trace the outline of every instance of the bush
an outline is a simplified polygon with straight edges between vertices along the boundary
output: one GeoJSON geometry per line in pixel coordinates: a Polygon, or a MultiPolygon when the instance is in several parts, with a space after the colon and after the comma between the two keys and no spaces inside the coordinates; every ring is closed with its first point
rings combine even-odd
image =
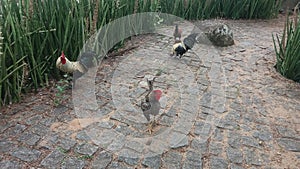
{"type": "Polygon", "coordinates": [[[277,62],[275,66],[276,70],[282,74],[284,76],[297,82],[300,82],[300,27],[299,16],[298,14],[294,14],[294,18],[292,22],[288,17],[287,17],[284,29],[281,40],[280,39],[278,35],[276,35],[276,39],[273,35],[273,37],[274,46],[276,54],[277,62]]]}

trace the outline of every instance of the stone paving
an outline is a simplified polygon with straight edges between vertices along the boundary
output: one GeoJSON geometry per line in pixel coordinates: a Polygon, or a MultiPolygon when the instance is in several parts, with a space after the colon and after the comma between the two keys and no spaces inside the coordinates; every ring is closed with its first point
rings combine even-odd
{"type": "MultiPolygon", "coordinates": [[[[236,45],[219,49],[207,43],[199,43],[195,45],[193,50],[180,59],[169,56],[172,43],[173,26],[161,28],[158,32],[164,35],[153,34],[134,37],[131,43],[140,47],[123,56],[118,56],[103,60],[97,72],[95,93],[93,88],[85,88],[84,84],[80,83],[78,88],[74,90],[72,99],[71,91],[67,91],[64,105],[54,106],[47,92],[42,91],[36,95],[27,97],[22,103],[1,114],[0,129],[0,168],[152,168],[210,168],[215,169],[272,168],[299,168],[300,161],[300,85],[285,79],[274,70],[275,58],[271,34],[280,32],[283,27],[283,18],[266,21],[237,21],[217,20],[203,21],[196,23],[201,28],[219,22],[226,22],[233,30],[236,45]],[[145,78],[151,75],[157,77],[153,88],[163,90],[160,116],[156,117],[159,125],[155,126],[152,133],[147,132],[147,122],[138,106],[146,91],[145,78]],[[95,94],[96,105],[92,105],[82,98],[86,97],[88,101],[93,101],[91,94],[95,94]]],[[[191,24],[184,23],[183,37],[194,29],[191,24]]]]}

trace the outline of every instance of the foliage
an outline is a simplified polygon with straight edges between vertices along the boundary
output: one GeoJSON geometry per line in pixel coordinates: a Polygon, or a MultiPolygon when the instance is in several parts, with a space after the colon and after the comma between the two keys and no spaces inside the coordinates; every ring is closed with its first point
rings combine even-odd
{"type": "MultiPolygon", "coordinates": [[[[279,6],[279,1],[269,0],[174,0],[71,0],[1,0],[0,5],[0,12],[1,16],[0,25],[0,32],[3,30],[0,37],[0,93],[1,97],[0,102],[0,106],[5,104],[14,102],[19,100],[21,92],[25,88],[37,88],[46,85],[49,78],[56,78],[60,76],[60,72],[55,67],[55,61],[62,50],[66,53],[71,60],[76,60],[78,55],[86,40],[98,29],[109,22],[121,17],[136,13],[145,12],[160,12],[172,14],[187,19],[199,19],[217,17],[223,17],[236,19],[243,18],[251,19],[256,18],[270,18],[276,16],[279,6]]],[[[123,43],[121,42],[115,47],[117,48],[123,43]]]]}
{"type": "Polygon", "coordinates": [[[55,94],[54,103],[55,106],[61,105],[63,101],[65,101],[66,98],[64,97],[65,95],[66,88],[67,90],[69,87],[69,81],[71,80],[66,79],[62,79],[58,81],[56,85],[56,90],[57,90],[55,94]]]}
{"type": "Polygon", "coordinates": [[[294,18],[292,22],[288,17],[287,17],[281,40],[277,34],[275,39],[274,35],[273,37],[274,47],[275,49],[277,61],[275,67],[277,70],[279,72],[284,76],[297,82],[300,82],[300,27],[299,14],[294,14],[294,18]]]}

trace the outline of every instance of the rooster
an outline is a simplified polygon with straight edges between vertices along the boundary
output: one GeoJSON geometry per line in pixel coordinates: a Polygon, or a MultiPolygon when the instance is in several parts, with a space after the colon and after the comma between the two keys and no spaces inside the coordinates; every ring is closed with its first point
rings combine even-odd
{"type": "Polygon", "coordinates": [[[175,40],[175,44],[177,42],[181,42],[180,38],[181,39],[182,30],[178,28],[178,26],[176,23],[175,28],[173,35],[175,40]]]}
{"type": "Polygon", "coordinates": [[[85,74],[88,70],[88,69],[93,67],[97,65],[97,60],[96,53],[92,52],[83,52],[80,57],[78,61],[71,62],[73,61],[68,60],[63,51],[61,54],[58,58],[56,62],[56,67],[60,70],[66,73],[74,73],[76,74],[76,78],[75,80],[85,74]]]}
{"type": "Polygon", "coordinates": [[[145,95],[145,100],[142,100],[141,104],[141,108],[143,112],[143,114],[149,123],[148,131],[151,133],[152,129],[155,125],[156,124],[155,120],[155,116],[159,114],[160,107],[160,103],[159,101],[161,97],[162,93],[162,91],[160,90],[153,90],[153,83],[155,78],[151,81],[147,79],[149,90],[146,96],[145,95]],[[153,121],[151,121],[150,115],[154,116],[153,121]]]}
{"type": "Polygon", "coordinates": [[[192,49],[196,41],[196,36],[197,38],[198,33],[193,33],[188,36],[182,41],[176,42],[176,40],[174,46],[173,44],[172,52],[173,54],[172,55],[180,56],[180,59],[184,53],[185,54],[188,50],[192,49]]]}

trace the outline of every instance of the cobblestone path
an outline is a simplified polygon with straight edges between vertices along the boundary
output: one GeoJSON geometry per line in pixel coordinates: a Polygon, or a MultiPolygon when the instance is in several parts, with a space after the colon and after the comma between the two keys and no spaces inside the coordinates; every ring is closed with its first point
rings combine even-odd
{"type": "MultiPolygon", "coordinates": [[[[1,114],[0,129],[0,168],[134,168],[186,168],[238,169],[249,168],[290,168],[295,169],[300,166],[300,86],[282,77],[274,70],[275,58],[271,33],[279,33],[283,27],[283,18],[266,21],[229,21],[215,20],[197,22],[198,26],[209,25],[216,22],[225,22],[234,30],[235,46],[223,48],[217,48],[211,45],[199,43],[181,59],[169,56],[172,43],[173,26],[161,28],[159,32],[164,35],[154,34],[135,37],[129,44],[140,46],[126,55],[104,59],[97,72],[95,89],[88,89],[80,85],[73,94],[73,101],[71,91],[66,92],[66,102],[64,106],[54,106],[48,94],[42,91],[37,95],[26,98],[22,103],[1,114]],[[156,117],[159,124],[153,128],[153,133],[146,132],[147,122],[138,106],[146,90],[145,76],[157,76],[154,87],[163,91],[160,116],[156,117]],[[96,109],[78,95],[86,95],[88,98],[90,93],[95,93],[96,109]]],[[[189,24],[183,25],[185,37],[194,27],[189,24]]]]}

